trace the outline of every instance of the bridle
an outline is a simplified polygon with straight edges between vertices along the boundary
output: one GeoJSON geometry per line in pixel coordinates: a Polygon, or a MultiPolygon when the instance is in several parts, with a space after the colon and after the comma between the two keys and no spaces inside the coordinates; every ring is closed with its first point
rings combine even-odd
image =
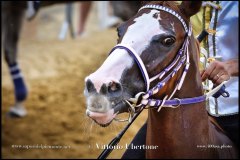
{"type": "Polygon", "coordinates": [[[203,102],[208,98],[217,92],[222,86],[226,82],[224,82],[210,92],[205,95],[200,96],[196,97],[186,98],[181,99],[175,98],[171,99],[177,90],[180,90],[181,88],[187,73],[190,66],[189,57],[189,42],[192,35],[192,28],[190,23],[188,28],[183,19],[178,13],[171,9],[163,6],[155,5],[145,5],[139,9],[139,11],[143,9],[154,9],[167,12],[173,15],[180,21],[183,26],[186,33],[186,36],[182,46],[175,57],[173,61],[162,71],[158,74],[153,77],[149,78],[149,76],[145,66],[141,58],[131,46],[124,44],[118,44],[110,51],[110,55],[115,49],[123,49],[127,51],[129,55],[133,58],[141,72],[146,86],[146,92],[142,92],[138,93],[135,97],[125,101],[129,106],[132,116],[128,119],[129,123],[125,127],[108,145],[109,147],[104,150],[97,159],[105,159],[109,155],[113,148],[112,146],[116,145],[120,140],[123,135],[133,122],[138,116],[145,108],[158,108],[158,113],[162,107],[167,107],[176,108],[182,105],[198,103],[203,102]],[[162,100],[156,99],[150,99],[151,96],[157,94],[169,81],[180,69],[184,65],[184,69],[181,75],[180,79],[177,80],[175,87],[173,91],[170,96],[166,95],[162,100]],[[157,85],[150,89],[150,83],[157,79],[161,80],[157,84],[157,85]]]}
{"type": "Polygon", "coordinates": [[[176,55],[173,61],[161,72],[153,77],[150,78],[145,66],[141,58],[132,47],[126,44],[118,44],[111,50],[110,54],[116,49],[122,49],[126,50],[136,63],[141,72],[143,78],[145,83],[146,88],[146,92],[141,92],[134,97],[136,98],[131,98],[126,101],[131,108],[148,107],[146,108],[153,107],[158,108],[158,112],[163,107],[167,107],[176,108],[180,106],[180,105],[197,103],[205,101],[206,97],[205,95],[197,97],[180,99],[177,98],[171,99],[177,90],[180,90],[184,81],[190,65],[189,58],[189,48],[188,48],[191,35],[192,35],[192,28],[190,23],[188,28],[187,25],[183,19],[178,13],[171,9],[163,6],[155,5],[146,5],[138,10],[147,9],[154,9],[164,11],[169,13],[175,16],[181,23],[186,33],[185,39],[180,49],[176,55]],[[154,99],[150,99],[151,96],[157,94],[169,81],[179,71],[182,66],[185,66],[181,76],[177,81],[174,89],[171,95],[166,95],[162,100],[154,99]],[[157,85],[150,89],[150,83],[158,79],[160,81],[157,85]],[[140,97],[141,101],[139,102],[140,97]]]}

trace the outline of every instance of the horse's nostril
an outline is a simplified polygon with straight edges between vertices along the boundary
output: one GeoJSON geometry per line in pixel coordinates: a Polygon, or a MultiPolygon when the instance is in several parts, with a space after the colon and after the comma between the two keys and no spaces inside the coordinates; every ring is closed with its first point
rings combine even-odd
{"type": "Polygon", "coordinates": [[[108,91],[109,93],[114,92],[121,91],[122,89],[121,84],[113,81],[109,83],[108,86],[108,91]]]}
{"type": "Polygon", "coordinates": [[[86,87],[89,93],[95,93],[96,91],[96,87],[95,89],[94,85],[90,79],[88,79],[86,83],[86,87]]]}
{"type": "Polygon", "coordinates": [[[117,84],[114,82],[110,82],[108,86],[109,86],[110,91],[116,91],[117,89],[117,84]]]}

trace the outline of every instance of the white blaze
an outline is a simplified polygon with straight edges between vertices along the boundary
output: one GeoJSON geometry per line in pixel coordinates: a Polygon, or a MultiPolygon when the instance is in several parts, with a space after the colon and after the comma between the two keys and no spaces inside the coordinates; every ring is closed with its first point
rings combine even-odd
{"type": "MultiPolygon", "coordinates": [[[[121,44],[125,44],[133,48],[139,55],[140,56],[143,51],[147,48],[150,43],[153,36],[161,34],[165,32],[164,30],[159,23],[160,17],[159,11],[155,10],[151,10],[151,12],[147,13],[145,13],[142,15],[134,19],[135,24],[134,22],[131,26],[129,26],[122,40],[121,44]],[[152,17],[155,13],[159,14],[157,18],[152,17]]],[[[105,61],[99,69],[95,72],[86,78],[86,79],[90,79],[93,83],[97,91],[99,91],[104,82],[105,83],[107,84],[111,81],[119,82],[123,73],[125,69],[129,68],[135,63],[133,59],[125,50],[121,49],[115,49],[111,54],[105,61]]]]}
{"type": "Polygon", "coordinates": [[[140,16],[133,20],[136,22],[133,25],[129,26],[127,31],[123,38],[121,43],[124,44],[130,45],[140,56],[142,52],[143,51],[147,48],[150,43],[153,36],[164,33],[166,32],[164,30],[159,23],[160,18],[160,14],[159,11],[155,10],[151,10],[151,12],[146,14],[146,13],[141,16],[140,16]],[[154,14],[156,14],[156,12],[158,17],[156,18],[153,17],[154,14]]]}

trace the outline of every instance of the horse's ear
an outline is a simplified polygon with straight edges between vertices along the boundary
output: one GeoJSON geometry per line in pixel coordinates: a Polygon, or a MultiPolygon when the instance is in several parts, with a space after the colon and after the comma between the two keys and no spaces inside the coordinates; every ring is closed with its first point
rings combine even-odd
{"type": "Polygon", "coordinates": [[[180,7],[179,7],[182,13],[188,18],[189,18],[195,14],[200,10],[202,2],[200,1],[183,1],[180,5],[180,7]]]}

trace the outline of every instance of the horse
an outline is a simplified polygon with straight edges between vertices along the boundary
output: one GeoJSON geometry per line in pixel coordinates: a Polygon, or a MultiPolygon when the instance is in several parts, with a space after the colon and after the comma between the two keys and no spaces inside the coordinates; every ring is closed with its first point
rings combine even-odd
{"type": "Polygon", "coordinates": [[[184,1],[180,4],[169,1],[154,1],[144,3],[142,7],[135,16],[130,19],[119,26],[117,30],[118,34],[118,43],[110,52],[109,56],[97,70],[85,78],[85,85],[84,94],[86,98],[87,107],[86,112],[87,116],[103,127],[110,125],[117,115],[126,112],[128,112],[129,108],[135,107],[135,113],[142,109],[148,109],[147,129],[146,138],[146,146],[158,146],[154,149],[145,149],[146,158],[237,158],[238,153],[234,144],[208,115],[206,108],[206,97],[203,93],[202,83],[198,67],[199,55],[199,45],[192,32],[190,21],[190,17],[197,13],[201,6],[201,2],[184,1]]]}
{"type": "MultiPolygon", "coordinates": [[[[17,58],[19,37],[24,17],[26,11],[29,20],[32,20],[36,15],[38,10],[43,7],[47,7],[52,5],[64,3],[75,2],[73,1],[1,1],[2,15],[2,39],[4,51],[4,57],[6,61],[10,71],[11,77],[13,81],[15,97],[15,102],[14,106],[10,108],[10,115],[20,117],[26,116],[26,111],[23,104],[27,98],[28,94],[28,90],[26,86],[26,83],[19,67],[17,58]],[[36,4],[38,9],[34,10],[36,4]],[[30,10],[32,12],[27,12],[30,10]],[[30,6],[29,8],[29,4],[31,4],[30,6]]],[[[119,17],[123,19],[123,18],[127,18],[133,16],[131,12],[125,14],[119,11],[116,11],[119,17]]],[[[128,3],[124,5],[128,5],[130,9],[136,8],[136,4],[128,3]]],[[[114,7],[114,11],[115,10],[121,9],[118,7],[114,7]]],[[[117,6],[122,5],[117,2],[117,6]]],[[[116,6],[115,2],[111,2],[116,6]]],[[[134,3],[140,3],[139,1],[134,3]]]]}

